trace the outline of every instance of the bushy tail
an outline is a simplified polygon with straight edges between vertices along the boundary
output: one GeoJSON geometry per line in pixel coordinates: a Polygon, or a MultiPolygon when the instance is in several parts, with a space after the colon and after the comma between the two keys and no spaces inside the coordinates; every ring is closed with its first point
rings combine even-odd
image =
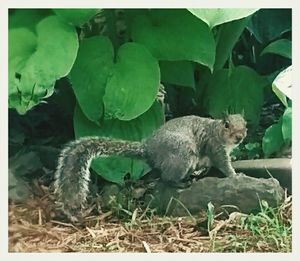
{"type": "Polygon", "coordinates": [[[81,211],[84,207],[89,189],[90,174],[89,170],[92,160],[97,157],[102,156],[117,155],[135,157],[143,157],[144,153],[142,143],[119,140],[114,140],[96,137],[85,137],[68,143],[62,151],[61,151],[55,176],[55,181],[54,185],[57,203],[58,205],[71,221],[77,221],[82,214],[81,211]]]}

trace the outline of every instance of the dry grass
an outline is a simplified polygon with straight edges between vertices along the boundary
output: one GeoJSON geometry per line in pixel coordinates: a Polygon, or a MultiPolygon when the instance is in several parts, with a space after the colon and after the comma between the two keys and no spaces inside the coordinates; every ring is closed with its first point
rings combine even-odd
{"type": "MultiPolygon", "coordinates": [[[[241,224],[241,220],[247,217],[240,213],[233,213],[225,220],[214,219],[212,229],[208,232],[205,228],[206,221],[200,223],[201,217],[196,218],[197,222],[188,217],[180,218],[175,218],[152,216],[148,217],[137,211],[127,220],[119,221],[111,211],[98,216],[89,216],[84,225],[78,226],[68,223],[61,222],[55,214],[52,195],[44,187],[45,195],[26,204],[9,204],[9,252],[15,252],[286,252],[291,251],[291,237],[289,233],[284,241],[276,231],[271,233],[268,227],[269,237],[255,233],[250,228],[246,229],[241,224]]],[[[288,226],[291,222],[291,198],[287,198],[286,202],[278,209],[278,217],[288,226]]]]}

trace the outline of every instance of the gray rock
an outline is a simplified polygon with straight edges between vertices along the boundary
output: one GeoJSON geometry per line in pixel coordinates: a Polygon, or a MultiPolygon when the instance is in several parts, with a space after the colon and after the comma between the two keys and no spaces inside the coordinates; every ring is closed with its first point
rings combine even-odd
{"type": "Polygon", "coordinates": [[[247,213],[255,212],[260,209],[259,200],[264,200],[268,202],[269,206],[274,207],[278,206],[282,202],[284,195],[284,191],[277,180],[272,178],[264,179],[260,179],[246,176],[242,174],[235,177],[220,178],[212,177],[207,177],[199,180],[191,185],[191,187],[184,189],[177,189],[165,186],[162,182],[158,184],[153,195],[155,198],[151,207],[157,207],[160,213],[165,213],[168,208],[167,214],[175,216],[184,216],[188,215],[187,210],[192,214],[199,214],[200,211],[206,211],[208,202],[211,202],[217,211],[225,205],[229,205],[236,206],[227,209],[228,212],[237,211],[237,207],[240,212],[247,213]],[[176,199],[169,203],[172,197],[176,199]]]}
{"type": "Polygon", "coordinates": [[[13,171],[9,170],[9,188],[8,192],[9,200],[11,200],[15,202],[22,203],[26,202],[31,196],[32,198],[32,193],[28,184],[20,177],[15,175],[13,171]]]}

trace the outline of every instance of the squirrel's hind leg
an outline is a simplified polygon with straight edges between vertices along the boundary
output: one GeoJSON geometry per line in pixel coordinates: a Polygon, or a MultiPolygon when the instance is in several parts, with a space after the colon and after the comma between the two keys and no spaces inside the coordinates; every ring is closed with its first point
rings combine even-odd
{"type": "Polygon", "coordinates": [[[189,158],[183,158],[177,155],[171,154],[165,158],[161,164],[160,168],[161,172],[161,177],[163,181],[164,182],[170,185],[178,187],[186,187],[190,185],[191,183],[190,175],[194,172],[197,160],[197,158],[193,156],[189,156],[189,158]]]}

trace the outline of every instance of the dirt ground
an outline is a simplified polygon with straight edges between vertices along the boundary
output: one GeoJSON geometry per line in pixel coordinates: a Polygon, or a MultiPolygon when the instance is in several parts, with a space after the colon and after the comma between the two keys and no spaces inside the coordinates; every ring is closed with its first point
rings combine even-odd
{"type": "MultiPolygon", "coordinates": [[[[263,237],[256,236],[249,230],[243,229],[238,225],[243,214],[239,213],[232,213],[227,220],[215,219],[209,234],[207,228],[207,220],[202,217],[179,217],[175,218],[154,216],[149,217],[139,210],[135,211],[130,218],[120,220],[111,210],[100,215],[87,217],[84,224],[75,225],[61,219],[55,212],[53,195],[49,192],[47,187],[43,187],[44,195],[40,197],[36,197],[25,204],[18,204],[10,202],[9,207],[9,252],[278,252],[286,250],[263,237]]],[[[287,219],[291,218],[291,202],[285,202],[282,211],[287,219]]]]}
{"type": "Polygon", "coordinates": [[[152,217],[151,220],[131,220],[127,222],[122,222],[113,217],[112,212],[107,212],[99,216],[92,216],[88,217],[85,224],[77,226],[70,223],[59,221],[51,218],[53,207],[48,205],[48,197],[33,200],[27,204],[11,204],[9,207],[9,252],[205,252],[209,250],[210,246],[210,240],[209,236],[203,236],[201,232],[196,230],[192,221],[188,218],[179,218],[175,219],[156,217],[152,217]]]}

